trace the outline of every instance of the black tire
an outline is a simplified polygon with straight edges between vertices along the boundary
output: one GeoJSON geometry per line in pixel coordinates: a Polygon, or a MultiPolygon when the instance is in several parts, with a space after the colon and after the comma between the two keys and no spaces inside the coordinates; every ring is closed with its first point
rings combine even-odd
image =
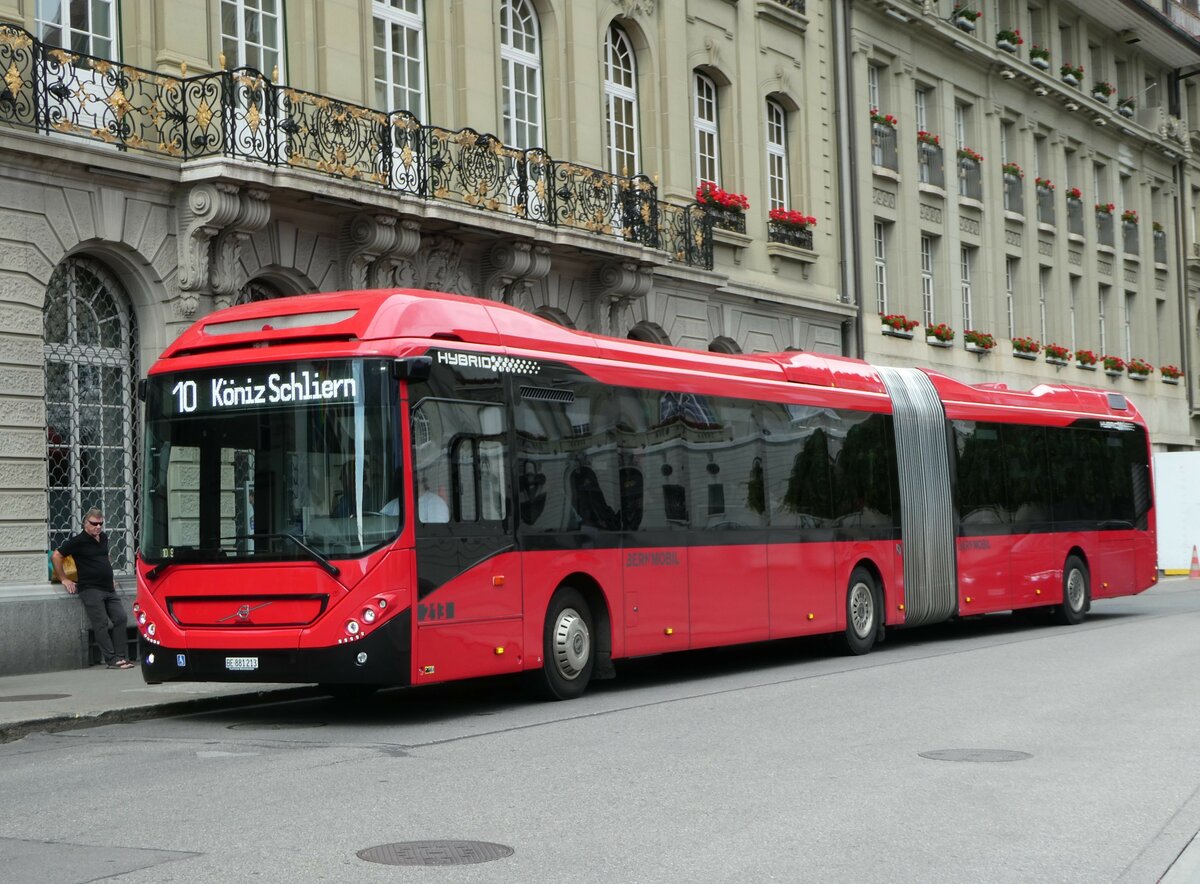
{"type": "Polygon", "coordinates": [[[1064,566],[1063,579],[1063,601],[1055,610],[1055,618],[1058,623],[1065,625],[1075,625],[1083,621],[1090,606],[1090,576],[1085,564],[1077,556],[1069,556],[1064,566]]]}
{"type": "Polygon", "coordinates": [[[555,700],[573,699],[583,694],[591,679],[595,663],[595,642],[594,623],[589,606],[580,592],[572,587],[562,587],[552,598],[543,630],[543,667],[532,674],[532,684],[537,694],[546,699],[555,700]]]}
{"type": "Polygon", "coordinates": [[[877,639],[882,611],[879,591],[874,579],[868,570],[860,566],[855,568],[850,577],[846,599],[846,626],[843,638],[843,644],[846,652],[855,655],[867,654],[873,647],[877,639]]]}

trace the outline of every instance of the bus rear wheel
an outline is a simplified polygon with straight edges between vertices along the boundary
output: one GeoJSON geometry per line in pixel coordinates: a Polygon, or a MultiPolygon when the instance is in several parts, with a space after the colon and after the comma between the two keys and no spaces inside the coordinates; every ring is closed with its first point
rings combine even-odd
{"type": "Polygon", "coordinates": [[[544,698],[554,700],[573,699],[583,694],[591,678],[595,662],[594,627],[590,608],[581,593],[572,587],[564,587],[554,594],[548,611],[543,633],[543,664],[541,669],[533,674],[533,686],[536,692],[544,698]]]}
{"type": "Polygon", "coordinates": [[[1055,611],[1056,621],[1064,625],[1074,625],[1083,621],[1090,603],[1090,580],[1086,565],[1076,556],[1070,556],[1066,561],[1063,574],[1063,596],[1062,603],[1055,611]]]}
{"type": "Polygon", "coordinates": [[[872,576],[867,569],[860,566],[855,568],[850,577],[846,599],[846,625],[843,641],[847,653],[855,655],[867,654],[873,647],[879,631],[879,622],[882,612],[878,589],[872,576]]]}

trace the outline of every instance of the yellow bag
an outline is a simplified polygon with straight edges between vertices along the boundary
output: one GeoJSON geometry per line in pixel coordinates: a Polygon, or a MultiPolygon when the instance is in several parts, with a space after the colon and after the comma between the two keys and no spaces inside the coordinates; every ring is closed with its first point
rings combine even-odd
{"type": "MultiPolygon", "coordinates": [[[[67,556],[63,557],[61,568],[64,577],[69,580],[77,582],[78,578],[76,565],[73,556],[67,556]]],[[[52,582],[59,582],[58,575],[55,573],[53,565],[52,554],[49,555],[49,561],[50,578],[52,582]]]]}

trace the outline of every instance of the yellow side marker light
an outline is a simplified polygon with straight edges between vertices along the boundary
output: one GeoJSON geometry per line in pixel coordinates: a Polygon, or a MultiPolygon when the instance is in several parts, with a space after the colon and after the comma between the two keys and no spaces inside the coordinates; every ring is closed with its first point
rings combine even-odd
{"type": "Polygon", "coordinates": [[[664,628],[664,634],[668,636],[674,635],[673,634],[673,628],[669,627],[664,628]]]}
{"type": "Polygon", "coordinates": [[[815,619],[815,614],[810,612],[807,616],[807,619],[811,621],[815,619]]]}
{"type": "Polygon", "coordinates": [[[499,646],[494,649],[494,652],[497,656],[505,654],[505,649],[503,646],[499,646]]]}
{"type": "Polygon", "coordinates": [[[506,580],[505,576],[501,575],[494,575],[492,578],[492,585],[497,587],[505,584],[506,580]]]}

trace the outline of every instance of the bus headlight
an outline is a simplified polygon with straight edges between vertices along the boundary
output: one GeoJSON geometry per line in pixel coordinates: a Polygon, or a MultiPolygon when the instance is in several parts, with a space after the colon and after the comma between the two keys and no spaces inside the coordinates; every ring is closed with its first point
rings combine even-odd
{"type": "Polygon", "coordinates": [[[347,633],[352,636],[357,635],[360,631],[360,625],[358,621],[353,618],[346,623],[345,629],[347,633]]]}
{"type": "Polygon", "coordinates": [[[370,625],[375,621],[377,616],[375,610],[369,607],[363,610],[362,615],[362,619],[364,623],[370,625]]]}

